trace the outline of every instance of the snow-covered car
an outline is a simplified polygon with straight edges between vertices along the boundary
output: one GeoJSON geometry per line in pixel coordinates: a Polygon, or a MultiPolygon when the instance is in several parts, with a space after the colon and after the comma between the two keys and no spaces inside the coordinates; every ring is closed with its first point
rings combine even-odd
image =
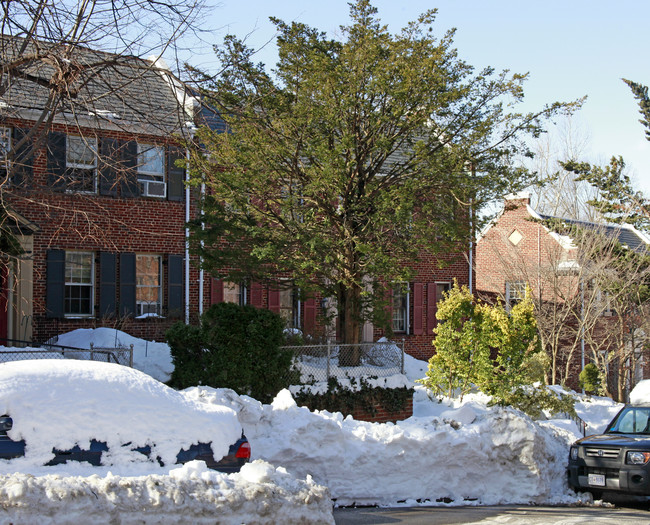
{"type": "Polygon", "coordinates": [[[197,460],[205,461],[208,467],[225,472],[237,472],[250,458],[250,446],[242,431],[235,412],[228,407],[198,402],[137,370],[113,364],[72,360],[31,360],[0,364],[0,435],[0,459],[50,466],[73,461],[85,462],[98,466],[128,465],[148,463],[165,466],[197,460]]]}
{"type": "Polygon", "coordinates": [[[570,448],[568,472],[568,484],[576,491],[589,491],[598,499],[605,490],[635,495],[650,495],[650,403],[625,405],[606,428],[603,434],[588,436],[577,441],[570,448]]]}

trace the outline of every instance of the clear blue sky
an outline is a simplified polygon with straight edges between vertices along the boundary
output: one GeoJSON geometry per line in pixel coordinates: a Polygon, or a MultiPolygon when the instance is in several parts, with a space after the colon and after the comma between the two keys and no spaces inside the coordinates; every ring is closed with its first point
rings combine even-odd
{"type": "MultiPolygon", "coordinates": [[[[427,9],[438,8],[438,17],[435,26],[441,36],[447,29],[456,28],[455,44],[461,58],[479,69],[488,66],[531,75],[525,87],[526,98],[524,110],[534,110],[552,101],[569,101],[587,95],[587,102],[573,122],[588,139],[587,160],[606,163],[611,155],[622,155],[637,186],[650,196],[650,142],[645,140],[643,128],[639,122],[638,106],[629,89],[620,79],[625,78],[650,85],[649,34],[647,29],[650,18],[650,2],[643,0],[621,0],[617,2],[600,0],[428,0],[374,0],[379,17],[395,33],[427,9]]],[[[214,43],[220,43],[224,34],[231,33],[246,39],[251,47],[258,48],[274,37],[274,27],[267,18],[274,16],[286,21],[299,21],[336,36],[340,26],[349,23],[347,0],[274,0],[223,0],[207,12],[206,25],[215,32],[214,43]]],[[[275,61],[273,41],[259,55],[259,60],[269,65],[275,61]]],[[[210,54],[194,55],[190,62],[209,67],[212,60],[210,54]]]]}

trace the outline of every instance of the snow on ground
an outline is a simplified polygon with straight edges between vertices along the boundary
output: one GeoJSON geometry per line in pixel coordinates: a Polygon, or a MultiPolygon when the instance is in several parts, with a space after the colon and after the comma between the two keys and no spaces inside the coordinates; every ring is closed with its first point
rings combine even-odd
{"type": "Polygon", "coordinates": [[[128,348],[133,344],[133,364],[135,368],[144,372],[162,382],[167,382],[170,378],[173,369],[173,365],[169,347],[166,343],[152,342],[136,338],[122,331],[105,327],[93,329],[79,329],[59,336],[56,342],[57,345],[79,348],[89,349],[91,342],[94,347],[117,348],[128,348]]]}
{"type": "MultiPolygon", "coordinates": [[[[327,523],[332,522],[329,494],[337,504],[434,505],[533,503],[538,504],[572,503],[589,500],[587,496],[574,494],[566,485],[565,467],[570,443],[581,436],[573,420],[534,421],[515,410],[488,406],[489,398],[479,393],[466,395],[462,403],[456,399],[430,400],[425,388],[417,384],[414,396],[414,416],[396,424],[371,424],[325,411],[312,412],[296,405],[289,390],[282,391],[269,406],[230,390],[196,386],[180,393],[188,402],[231,407],[237,414],[251,444],[253,462],[238,474],[225,475],[207,470],[196,463],[159,472],[136,471],[140,466],[83,467],[79,465],[52,467],[34,471],[35,477],[10,473],[12,468],[6,461],[1,467],[6,474],[0,481],[0,502],[9,499],[16,508],[46,510],[54,522],[62,516],[85,517],[84,508],[99,522],[118,506],[136,522],[174,523],[191,517],[194,523],[210,522],[217,511],[222,523],[265,523],[298,522],[327,523]],[[59,499],[46,504],[52,494],[60,495],[59,499]]],[[[59,344],[87,348],[91,339],[98,346],[116,346],[108,340],[134,345],[136,366],[162,378],[171,371],[169,351],[163,343],[147,343],[113,330],[77,330],[59,338],[59,344]]],[[[578,396],[576,409],[591,431],[600,431],[618,409],[618,405],[605,398],[578,396]]],[[[412,381],[425,375],[427,363],[406,356],[405,374],[380,380],[395,385],[413,385],[412,381]]]]}

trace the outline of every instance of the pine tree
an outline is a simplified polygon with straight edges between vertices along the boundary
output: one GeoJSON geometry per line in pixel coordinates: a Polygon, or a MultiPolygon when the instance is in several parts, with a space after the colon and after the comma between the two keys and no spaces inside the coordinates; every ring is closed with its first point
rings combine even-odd
{"type": "Polygon", "coordinates": [[[469,210],[528,183],[531,175],[511,162],[517,154],[530,154],[523,138],[541,133],[545,118],[579,105],[552,103],[534,114],[508,113],[506,103],[522,101],[525,76],[486,68],[479,72],[460,59],[452,46],[453,30],[437,38],[433,29],[435,11],[427,11],[398,34],[392,35],[376,16],[377,10],[366,0],[351,3],[351,25],[342,28],[340,41],[301,23],[288,24],[275,18],[279,61],[271,74],[254,61],[254,52],[232,36],[216,51],[225,69],[216,79],[194,71],[203,81],[202,97],[227,122],[226,134],[201,128],[197,138],[208,152],[192,159],[192,184],[206,186],[203,215],[193,228],[193,246],[208,271],[232,281],[272,281],[289,274],[302,292],[317,291],[336,300],[343,342],[358,342],[363,320],[382,318],[387,285],[410,280],[409,267],[426,253],[464,253],[470,236],[469,210]]]}

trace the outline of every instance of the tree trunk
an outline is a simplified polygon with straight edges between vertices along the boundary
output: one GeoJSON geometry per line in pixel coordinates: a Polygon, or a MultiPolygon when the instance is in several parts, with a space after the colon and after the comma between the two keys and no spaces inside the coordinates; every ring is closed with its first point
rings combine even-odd
{"type": "Polygon", "coordinates": [[[343,347],[339,354],[339,364],[342,366],[359,366],[361,359],[361,349],[358,345],[361,338],[361,289],[357,287],[348,288],[341,285],[339,291],[339,313],[341,342],[345,345],[353,345],[343,347]]]}

